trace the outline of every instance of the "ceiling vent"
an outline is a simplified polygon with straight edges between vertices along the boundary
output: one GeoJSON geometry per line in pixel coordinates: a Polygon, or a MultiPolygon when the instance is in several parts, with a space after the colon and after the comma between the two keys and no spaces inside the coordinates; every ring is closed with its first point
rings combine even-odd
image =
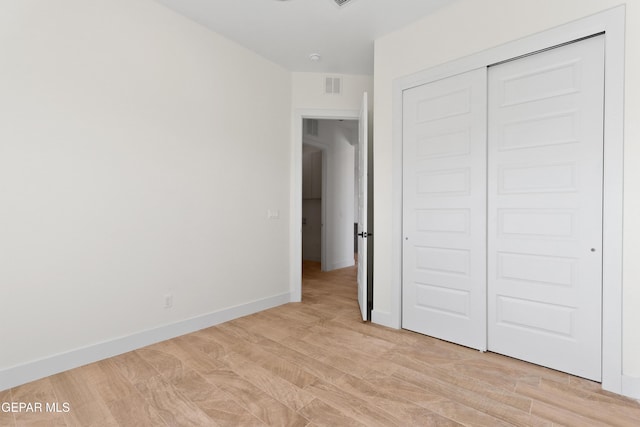
{"type": "Polygon", "coordinates": [[[341,7],[345,5],[351,1],[353,0],[334,0],[337,5],[341,7]]]}
{"type": "Polygon", "coordinates": [[[336,77],[326,76],[325,79],[325,94],[341,95],[342,81],[341,77],[336,77]]]}

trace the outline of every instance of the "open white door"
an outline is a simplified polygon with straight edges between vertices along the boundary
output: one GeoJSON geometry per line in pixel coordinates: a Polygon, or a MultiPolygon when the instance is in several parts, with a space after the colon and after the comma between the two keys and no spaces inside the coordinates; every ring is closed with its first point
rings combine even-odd
{"type": "Polygon", "coordinates": [[[358,150],[359,154],[359,164],[358,173],[359,177],[358,196],[358,244],[357,278],[358,288],[358,298],[363,320],[368,320],[367,268],[367,209],[368,201],[367,199],[368,177],[368,95],[365,91],[363,95],[363,99],[360,113],[359,124],[358,150]]]}

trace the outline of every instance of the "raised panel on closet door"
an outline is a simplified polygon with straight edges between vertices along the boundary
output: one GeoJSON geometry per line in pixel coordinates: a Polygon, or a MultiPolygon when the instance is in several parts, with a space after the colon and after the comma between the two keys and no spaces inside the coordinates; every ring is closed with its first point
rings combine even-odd
{"type": "Polygon", "coordinates": [[[486,70],[484,68],[406,90],[403,96],[403,308],[402,327],[411,330],[477,349],[486,349],[486,70]]]}
{"type": "Polygon", "coordinates": [[[490,350],[591,379],[600,381],[601,371],[603,124],[604,65],[604,43],[601,35],[489,68],[488,189],[488,345],[490,350]]]}

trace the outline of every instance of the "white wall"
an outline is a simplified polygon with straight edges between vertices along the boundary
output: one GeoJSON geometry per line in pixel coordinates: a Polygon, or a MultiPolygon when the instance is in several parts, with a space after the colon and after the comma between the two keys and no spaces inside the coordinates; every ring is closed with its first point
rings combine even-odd
{"type": "Polygon", "coordinates": [[[353,237],[354,181],[355,180],[353,134],[351,129],[342,126],[341,122],[333,120],[318,120],[318,137],[304,135],[303,143],[312,143],[324,147],[326,167],[326,176],[324,182],[326,188],[323,192],[324,199],[325,219],[324,225],[326,262],[323,266],[323,271],[329,271],[354,265],[353,237]]]}
{"type": "Polygon", "coordinates": [[[0,4],[0,233],[0,338],[0,376],[15,366],[260,300],[289,295],[289,231],[291,92],[291,73],[149,0],[23,0],[0,4]],[[174,308],[163,309],[164,293],[174,294],[174,308]],[[279,210],[279,219],[267,220],[267,209],[279,210]]]}
{"type": "MultiPolygon", "coordinates": [[[[373,76],[317,73],[312,73],[294,72],[292,75],[292,107],[294,110],[299,109],[321,109],[344,110],[359,110],[362,102],[362,96],[364,92],[368,92],[371,100],[373,97],[373,76]],[[325,76],[342,77],[342,94],[324,94],[324,82],[325,76]]],[[[369,110],[372,111],[373,106],[371,102],[369,110]]]]}
{"type": "MultiPolygon", "coordinates": [[[[375,214],[376,222],[374,310],[382,314],[390,312],[392,273],[391,257],[392,239],[392,87],[394,79],[426,69],[538,32],[566,23],[623,3],[619,0],[459,0],[418,22],[376,41],[375,54],[375,109],[374,162],[375,214]]],[[[640,249],[640,172],[635,165],[640,164],[640,145],[635,143],[640,137],[640,86],[640,31],[640,2],[627,0],[625,137],[624,276],[623,332],[624,374],[633,377],[640,377],[640,335],[637,329],[640,319],[640,249]]]]}

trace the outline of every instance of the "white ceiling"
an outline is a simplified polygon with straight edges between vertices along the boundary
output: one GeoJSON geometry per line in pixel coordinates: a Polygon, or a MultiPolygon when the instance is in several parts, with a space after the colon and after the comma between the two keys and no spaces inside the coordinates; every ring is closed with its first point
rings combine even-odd
{"type": "Polygon", "coordinates": [[[353,0],[341,7],[331,0],[155,0],[177,12],[244,46],[291,71],[344,73],[349,74],[373,74],[373,40],[411,23],[456,0],[353,0]],[[311,53],[319,53],[323,59],[315,63],[307,59],[311,53]]]}

